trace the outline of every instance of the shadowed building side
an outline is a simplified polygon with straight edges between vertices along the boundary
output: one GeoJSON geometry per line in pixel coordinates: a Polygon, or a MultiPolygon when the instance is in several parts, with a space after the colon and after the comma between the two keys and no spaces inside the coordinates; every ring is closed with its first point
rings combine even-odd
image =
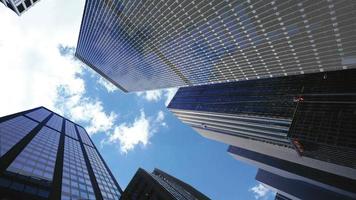
{"type": "Polygon", "coordinates": [[[209,198],[188,184],[158,169],[154,169],[153,173],[149,173],[144,170],[139,168],[134,176],[124,191],[122,195],[121,200],[143,199],[168,200],[210,200],[209,198]]]}
{"type": "Polygon", "coordinates": [[[342,176],[356,179],[356,160],[354,156],[356,152],[356,101],[356,78],[356,69],[309,74],[217,84],[180,88],[168,106],[169,110],[177,116],[181,121],[190,126],[202,135],[208,138],[260,153],[269,152],[271,156],[329,172],[342,176]]]}

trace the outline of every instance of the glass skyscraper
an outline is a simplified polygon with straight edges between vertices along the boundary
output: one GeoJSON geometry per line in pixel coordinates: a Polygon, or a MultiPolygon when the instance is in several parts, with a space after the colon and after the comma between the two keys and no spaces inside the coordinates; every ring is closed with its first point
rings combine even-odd
{"type": "Polygon", "coordinates": [[[18,15],[20,16],[20,15],[31,7],[36,3],[40,1],[38,0],[0,0],[3,4],[12,10],[18,15]]]}
{"type": "MultiPolygon", "coordinates": [[[[354,171],[349,172],[354,175],[347,176],[334,173],[338,170],[342,174],[345,168],[341,166],[330,165],[328,166],[321,162],[308,158],[304,158],[305,162],[297,159],[294,155],[287,152],[283,149],[279,149],[280,152],[276,152],[272,147],[264,149],[260,147],[263,151],[241,147],[230,146],[227,151],[236,159],[252,165],[260,169],[255,179],[275,189],[276,192],[286,193],[292,199],[301,199],[305,200],[326,199],[321,197],[329,196],[332,199],[352,199],[356,198],[356,192],[353,185],[355,181],[354,171]],[[316,194],[320,198],[315,198],[316,194]]],[[[263,146],[260,142],[258,145],[263,146]]],[[[245,145],[252,145],[248,143],[245,145]]]]}
{"type": "Polygon", "coordinates": [[[338,1],[331,0],[319,1],[310,0],[304,1],[236,1],[207,0],[193,1],[189,0],[143,1],[87,0],[84,12],[76,53],[77,57],[124,91],[139,91],[180,86],[188,86],[275,77],[329,71],[356,67],[356,12],[356,2],[352,0],[338,1]]]}
{"type": "Polygon", "coordinates": [[[43,107],[33,109],[0,118],[0,198],[11,199],[59,199],[63,200],[78,199],[99,199],[116,200],[120,198],[122,190],[83,127],[74,123],[43,107]]]}
{"type": "Polygon", "coordinates": [[[265,170],[259,169],[256,176],[256,180],[268,186],[277,192],[276,197],[277,200],[282,199],[280,200],[300,199],[305,200],[328,199],[335,199],[351,200],[356,197],[356,193],[354,193],[354,196],[345,196],[340,194],[336,192],[333,192],[324,188],[317,184],[309,183],[298,177],[293,175],[289,176],[284,176],[280,174],[276,174],[265,170]]]}
{"type": "MultiPolygon", "coordinates": [[[[272,78],[205,85],[180,88],[168,106],[169,110],[173,112],[180,120],[190,126],[205,137],[219,141],[253,152],[257,155],[264,154],[299,165],[305,166],[351,179],[356,181],[356,148],[355,144],[356,116],[356,78],[356,69],[342,70],[272,78]]],[[[250,157],[249,160],[258,159],[257,158],[250,157]]]]}
{"type": "Polygon", "coordinates": [[[188,184],[158,169],[153,169],[155,170],[151,173],[139,168],[136,173],[126,188],[122,195],[121,200],[149,199],[160,200],[209,200],[209,198],[188,184]]]}

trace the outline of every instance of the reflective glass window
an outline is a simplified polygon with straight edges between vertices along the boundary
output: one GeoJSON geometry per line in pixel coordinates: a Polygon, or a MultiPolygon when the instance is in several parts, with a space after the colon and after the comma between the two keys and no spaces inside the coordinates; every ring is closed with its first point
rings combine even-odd
{"type": "Polygon", "coordinates": [[[50,115],[51,112],[43,108],[38,108],[40,109],[37,109],[31,112],[26,114],[26,116],[30,117],[31,118],[40,122],[42,122],[46,117],[50,115]]]}
{"type": "Polygon", "coordinates": [[[79,126],[77,126],[78,131],[83,143],[93,147],[93,145],[87,133],[84,128],[83,128],[79,126]]]}
{"type": "Polygon", "coordinates": [[[100,190],[101,193],[104,199],[109,199],[107,200],[115,199],[119,199],[120,195],[120,193],[109,173],[106,168],[103,162],[94,148],[84,145],[89,158],[90,163],[93,169],[95,177],[98,183],[100,190]]]}
{"type": "Polygon", "coordinates": [[[67,120],[65,122],[65,134],[73,138],[78,140],[77,134],[76,132],[74,123],[71,122],[67,120]]]}
{"type": "Polygon", "coordinates": [[[47,123],[46,125],[52,128],[53,128],[58,131],[61,132],[62,126],[63,118],[55,114],[54,114],[47,123]]]}
{"type": "Polygon", "coordinates": [[[23,175],[28,176],[35,177],[39,179],[44,179],[48,181],[52,181],[57,153],[58,146],[60,135],[60,133],[51,129],[47,127],[43,127],[25,148],[16,158],[7,169],[9,171],[23,175]]]}
{"type": "Polygon", "coordinates": [[[88,171],[86,165],[81,147],[79,142],[71,138],[66,136],[65,138],[64,155],[63,169],[62,184],[62,193],[61,200],[78,199],[95,199],[94,191],[91,183],[88,171]]]}
{"type": "Polygon", "coordinates": [[[0,123],[0,156],[4,155],[9,150],[24,137],[33,129],[38,125],[38,123],[27,118],[23,116],[19,116],[4,122],[0,123]]]}

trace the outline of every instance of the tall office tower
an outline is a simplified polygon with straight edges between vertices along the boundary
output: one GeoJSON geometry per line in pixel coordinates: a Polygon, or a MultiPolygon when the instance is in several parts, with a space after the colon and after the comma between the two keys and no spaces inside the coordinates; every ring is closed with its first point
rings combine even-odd
{"type": "Polygon", "coordinates": [[[0,0],[3,4],[12,10],[18,15],[20,16],[22,13],[26,11],[32,6],[36,3],[40,1],[38,0],[0,0]]]}
{"type": "Polygon", "coordinates": [[[193,1],[189,0],[143,1],[137,1],[87,0],[84,12],[76,53],[77,57],[124,91],[138,91],[179,86],[187,86],[291,75],[334,70],[355,67],[356,63],[356,1],[350,0],[341,1],[331,0],[284,1],[280,0],[267,1],[207,0],[193,1]]]}
{"type": "Polygon", "coordinates": [[[356,87],[356,69],[309,74],[217,84],[180,88],[170,103],[168,107],[178,118],[204,136],[216,140],[252,151],[270,155],[274,157],[356,180],[356,126],[356,87]]]}
{"type": "Polygon", "coordinates": [[[152,173],[148,173],[148,172],[140,168],[136,173],[126,188],[122,195],[121,200],[144,199],[167,200],[209,200],[209,198],[195,189],[191,186],[176,178],[156,168],[152,173]]]}
{"type": "Polygon", "coordinates": [[[64,200],[77,199],[100,199],[115,200],[120,198],[122,191],[114,177],[88,135],[84,128],[74,123],[43,107],[41,107],[0,118],[0,198],[11,200],[49,199],[53,200],[58,199],[64,200]]]}
{"type": "MultiPolygon", "coordinates": [[[[291,199],[356,199],[356,190],[354,186],[355,181],[354,174],[347,177],[328,172],[314,167],[318,167],[318,165],[311,167],[304,165],[301,163],[292,162],[288,160],[275,157],[276,153],[272,150],[267,148],[259,148],[260,152],[254,151],[239,147],[230,146],[227,151],[235,158],[239,160],[253,165],[259,169],[255,179],[269,186],[278,192],[291,199]]],[[[344,170],[343,167],[336,166],[336,170],[344,170]]],[[[307,159],[308,162],[313,162],[313,160],[307,159]]],[[[260,145],[263,146],[262,142],[260,145]]]]}
{"type": "Polygon", "coordinates": [[[278,196],[283,196],[277,198],[282,199],[282,197],[289,199],[301,199],[305,200],[326,199],[341,199],[345,200],[350,199],[350,200],[355,198],[344,196],[334,192],[332,192],[316,185],[305,182],[297,177],[287,177],[269,172],[264,170],[259,169],[255,179],[268,186],[277,192],[278,196]]]}

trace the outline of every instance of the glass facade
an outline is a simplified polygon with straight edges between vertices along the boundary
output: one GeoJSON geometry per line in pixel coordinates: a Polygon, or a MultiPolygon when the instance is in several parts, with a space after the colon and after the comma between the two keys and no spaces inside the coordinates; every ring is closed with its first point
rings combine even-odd
{"type": "Polygon", "coordinates": [[[218,0],[208,1],[171,0],[163,1],[139,1],[125,0],[121,1],[99,0],[87,0],[83,17],[80,35],[78,42],[76,56],[99,73],[125,91],[138,91],[179,86],[188,86],[204,84],[245,80],[329,71],[355,67],[356,27],[355,1],[350,0],[342,1],[264,1],[222,1],[218,0]]]}
{"type": "Polygon", "coordinates": [[[100,156],[84,128],[42,107],[30,110],[0,118],[0,158],[0,199],[60,199],[64,200],[81,199],[96,199],[101,198],[111,200],[118,200],[121,195],[121,190],[100,156]]]}
{"type": "Polygon", "coordinates": [[[43,108],[41,108],[26,114],[26,116],[27,116],[39,122],[41,122],[47,117],[51,114],[49,111],[43,108]]]}
{"type": "Polygon", "coordinates": [[[112,200],[117,199],[120,197],[120,192],[114,182],[114,181],[110,175],[101,159],[94,148],[84,145],[91,165],[93,169],[94,174],[99,186],[100,190],[101,193],[104,199],[112,200]]]}
{"type": "MultiPolygon", "coordinates": [[[[296,149],[299,155],[356,169],[356,161],[353,157],[356,153],[355,125],[356,115],[356,93],[355,84],[356,69],[334,71],[254,80],[214,84],[180,88],[173,98],[168,107],[178,118],[204,135],[208,130],[218,140],[226,135],[241,137],[285,146],[296,149]]],[[[228,141],[220,139],[224,142],[228,141]]]]}
{"type": "Polygon", "coordinates": [[[80,199],[95,199],[94,191],[90,180],[89,173],[87,169],[82,150],[79,142],[75,140],[68,137],[65,137],[64,155],[63,168],[62,189],[62,193],[61,200],[80,199]]]}
{"type": "Polygon", "coordinates": [[[71,137],[77,140],[78,140],[78,137],[76,132],[74,123],[71,122],[67,120],[65,122],[65,133],[66,135],[71,137]]]}
{"type": "Polygon", "coordinates": [[[25,148],[16,158],[6,170],[9,171],[20,174],[26,176],[34,177],[38,179],[42,179],[48,181],[52,181],[57,153],[58,146],[60,135],[60,133],[44,126],[25,148]]]}
{"type": "Polygon", "coordinates": [[[6,153],[33,129],[38,125],[38,123],[23,116],[19,116],[4,122],[0,123],[0,156],[2,156],[6,153]]]}
{"type": "Polygon", "coordinates": [[[83,128],[79,126],[77,126],[77,129],[79,133],[79,135],[83,143],[92,147],[94,147],[94,146],[91,141],[87,133],[84,128],[83,128]]]}
{"type": "Polygon", "coordinates": [[[55,114],[54,114],[47,123],[46,125],[60,132],[61,132],[62,128],[63,118],[55,114]]]}

